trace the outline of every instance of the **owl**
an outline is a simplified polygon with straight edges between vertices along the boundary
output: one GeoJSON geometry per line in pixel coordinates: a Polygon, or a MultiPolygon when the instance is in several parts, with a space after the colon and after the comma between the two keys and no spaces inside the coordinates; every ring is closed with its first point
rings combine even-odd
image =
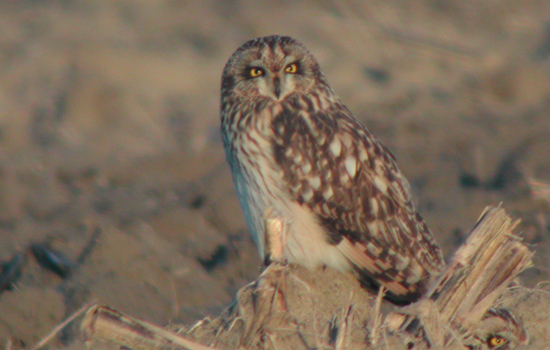
{"type": "Polygon", "coordinates": [[[529,339],[521,320],[515,317],[510,310],[502,307],[490,308],[483,317],[474,337],[477,342],[476,345],[471,346],[471,349],[497,349],[501,350],[518,349],[527,344],[529,339]]]}
{"type": "Polygon", "coordinates": [[[312,54],[299,42],[289,36],[267,36],[247,41],[231,55],[223,71],[221,90],[221,130],[227,159],[230,165],[237,195],[251,232],[263,259],[269,261],[266,246],[268,240],[266,222],[277,219],[282,232],[281,254],[285,261],[312,269],[323,266],[354,273],[365,288],[376,291],[384,285],[387,300],[399,305],[408,304],[418,299],[425,291],[430,278],[440,272],[443,266],[441,251],[412,201],[410,185],[399,170],[392,153],[356,119],[331,88],[312,54]]]}
{"type": "Polygon", "coordinates": [[[475,350],[495,349],[502,350],[520,349],[528,343],[528,336],[522,321],[514,316],[510,310],[502,307],[490,308],[483,317],[479,326],[478,326],[473,338],[467,345],[468,349],[475,350]]]}
{"type": "Polygon", "coordinates": [[[523,349],[528,343],[528,335],[521,319],[515,317],[511,311],[504,307],[492,307],[487,310],[480,321],[474,325],[469,322],[467,327],[456,321],[449,324],[442,319],[438,319],[438,313],[430,315],[430,308],[423,308],[429,304],[419,305],[423,309],[419,314],[420,318],[412,314],[390,313],[386,319],[386,325],[390,335],[398,335],[406,345],[408,349],[454,349],[483,350],[516,350],[523,349]]]}

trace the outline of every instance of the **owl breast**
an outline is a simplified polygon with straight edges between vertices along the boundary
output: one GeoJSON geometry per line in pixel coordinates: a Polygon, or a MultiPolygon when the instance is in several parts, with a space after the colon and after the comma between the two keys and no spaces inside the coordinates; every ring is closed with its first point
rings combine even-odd
{"type": "Polygon", "coordinates": [[[290,196],[290,192],[284,179],[284,171],[275,160],[274,147],[273,118],[281,112],[282,106],[278,103],[271,103],[261,112],[249,118],[255,119],[249,123],[240,124],[242,129],[235,132],[226,145],[227,157],[231,166],[236,190],[249,227],[256,243],[262,260],[265,259],[266,249],[265,219],[275,218],[283,220],[283,250],[284,258],[287,262],[299,264],[311,269],[321,266],[327,266],[342,271],[351,271],[350,263],[333,244],[329,243],[327,232],[309,208],[300,204],[290,196]]]}

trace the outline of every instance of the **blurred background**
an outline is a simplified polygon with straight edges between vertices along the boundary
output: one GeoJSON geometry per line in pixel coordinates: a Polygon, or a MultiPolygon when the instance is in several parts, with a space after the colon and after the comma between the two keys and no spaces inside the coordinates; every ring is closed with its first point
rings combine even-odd
{"type": "MultiPolygon", "coordinates": [[[[32,346],[75,310],[93,300],[160,325],[171,323],[190,324],[207,315],[216,316],[231,303],[238,289],[258,277],[260,262],[234,194],[219,132],[219,91],[222,68],[233,51],[248,39],[269,34],[285,34],[299,39],[314,53],[333,88],[361,121],[390,148],[411,183],[419,209],[449,258],[463,241],[485,206],[501,204],[515,217],[523,220],[518,230],[535,252],[535,267],[524,273],[521,281],[531,287],[548,279],[550,256],[550,2],[543,0],[456,1],[448,0],[346,1],[102,0],[4,0],[0,2],[0,345],[11,341],[13,349],[32,346]]],[[[50,348],[81,349],[75,325],[54,340],[50,348]]]]}

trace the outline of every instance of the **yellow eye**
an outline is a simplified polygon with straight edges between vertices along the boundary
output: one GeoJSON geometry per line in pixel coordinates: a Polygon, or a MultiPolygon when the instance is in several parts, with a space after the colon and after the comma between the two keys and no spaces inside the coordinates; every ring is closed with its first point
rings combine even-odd
{"type": "Polygon", "coordinates": [[[487,344],[488,343],[489,348],[493,349],[494,348],[501,346],[507,342],[508,341],[504,338],[500,336],[496,335],[489,337],[487,344]]]}
{"type": "Polygon", "coordinates": [[[297,73],[298,69],[298,67],[296,63],[292,63],[287,66],[286,65],[285,71],[286,73],[290,73],[292,74],[297,73]]]}
{"type": "Polygon", "coordinates": [[[253,67],[249,69],[249,75],[252,79],[253,78],[265,75],[264,74],[264,70],[261,68],[257,67],[253,67]]]}

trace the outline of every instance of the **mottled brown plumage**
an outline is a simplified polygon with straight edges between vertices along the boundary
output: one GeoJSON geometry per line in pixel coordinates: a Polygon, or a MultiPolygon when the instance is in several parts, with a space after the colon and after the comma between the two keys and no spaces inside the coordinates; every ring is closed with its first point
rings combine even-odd
{"type": "Polygon", "coordinates": [[[428,280],[442,269],[443,261],[440,250],[412,202],[410,186],[397,167],[394,157],[351,113],[329,86],[315,59],[304,46],[289,37],[269,36],[248,41],[232,55],[223,71],[221,104],[222,132],[227,158],[231,167],[238,196],[249,225],[262,257],[266,248],[266,220],[279,219],[283,222],[284,257],[288,262],[302,264],[309,268],[325,265],[336,269],[355,272],[364,286],[376,290],[381,284],[388,290],[387,299],[399,304],[411,303],[425,291],[428,280]]]}

